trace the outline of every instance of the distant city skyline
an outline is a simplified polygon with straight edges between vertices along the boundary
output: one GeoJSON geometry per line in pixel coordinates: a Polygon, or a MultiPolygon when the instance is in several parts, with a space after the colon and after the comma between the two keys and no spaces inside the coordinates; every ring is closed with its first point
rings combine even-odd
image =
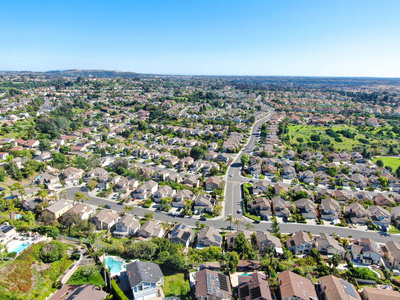
{"type": "Polygon", "coordinates": [[[293,76],[362,77],[400,77],[400,1],[394,0],[379,2],[370,0],[338,1],[269,1],[265,0],[243,1],[236,0],[204,1],[163,1],[159,0],[145,1],[138,0],[85,2],[79,1],[42,1],[38,2],[24,0],[2,2],[3,15],[0,19],[0,35],[3,41],[0,47],[0,70],[23,71],[40,71],[78,69],[97,69],[173,75],[238,75],[293,76]]]}

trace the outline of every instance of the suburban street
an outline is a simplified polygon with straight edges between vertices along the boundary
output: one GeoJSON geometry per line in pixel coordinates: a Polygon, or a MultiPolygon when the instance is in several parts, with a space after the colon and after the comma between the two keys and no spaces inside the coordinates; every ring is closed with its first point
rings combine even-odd
{"type": "MultiPolygon", "coordinates": [[[[252,223],[252,220],[245,218],[242,212],[242,206],[241,183],[251,181],[252,179],[241,176],[241,157],[242,153],[250,154],[253,150],[259,135],[259,131],[263,123],[267,121],[275,114],[272,110],[269,115],[257,121],[253,127],[247,144],[242,151],[237,154],[227,171],[226,180],[225,198],[223,216],[205,221],[208,225],[223,229],[230,225],[226,218],[228,215],[232,215],[234,220],[239,220],[240,224],[239,229],[244,230],[246,223],[252,223]]],[[[323,233],[331,234],[335,233],[344,238],[357,238],[368,237],[382,243],[392,240],[400,242],[400,235],[384,236],[378,232],[355,229],[345,227],[317,225],[294,223],[279,223],[281,233],[292,233],[301,230],[309,231],[316,235],[323,233]]],[[[86,203],[94,206],[109,205],[112,210],[123,212],[125,204],[114,200],[110,200],[89,195],[87,192],[83,192],[90,198],[86,203]]],[[[154,212],[154,217],[156,220],[172,222],[183,222],[188,225],[194,227],[199,220],[197,217],[188,217],[180,218],[176,216],[171,216],[164,212],[154,212]]],[[[271,223],[263,221],[259,224],[253,223],[254,230],[260,230],[265,231],[271,228],[271,223]]],[[[81,191],[80,187],[74,187],[66,189],[68,199],[74,199],[74,194],[81,191]]],[[[150,210],[139,207],[135,207],[133,213],[139,217],[143,217],[150,210]]],[[[146,166],[145,162],[138,165],[146,166]]]]}

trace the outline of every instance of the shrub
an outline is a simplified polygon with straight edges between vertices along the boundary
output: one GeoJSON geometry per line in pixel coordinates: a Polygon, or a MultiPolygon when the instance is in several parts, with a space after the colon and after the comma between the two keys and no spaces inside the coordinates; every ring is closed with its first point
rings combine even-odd
{"type": "Polygon", "coordinates": [[[54,226],[40,226],[37,228],[37,232],[41,234],[46,234],[54,239],[56,239],[59,235],[60,233],[58,228],[54,226]]]}
{"type": "Polygon", "coordinates": [[[119,287],[115,280],[112,280],[111,283],[112,287],[113,299],[120,300],[129,300],[119,287]]]}
{"type": "Polygon", "coordinates": [[[65,254],[65,247],[63,243],[57,241],[53,241],[43,246],[40,251],[39,256],[43,262],[47,263],[51,263],[59,260],[63,258],[65,254]]]}
{"type": "Polygon", "coordinates": [[[150,208],[152,204],[153,203],[151,199],[148,199],[143,206],[145,208],[150,208]]]}

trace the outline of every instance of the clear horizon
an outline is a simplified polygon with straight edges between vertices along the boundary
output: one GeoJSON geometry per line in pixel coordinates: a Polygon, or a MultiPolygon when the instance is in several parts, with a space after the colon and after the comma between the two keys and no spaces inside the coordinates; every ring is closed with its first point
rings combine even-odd
{"type": "Polygon", "coordinates": [[[83,70],[93,69],[165,75],[244,76],[300,76],[323,77],[367,77],[400,78],[400,20],[398,16],[400,1],[390,0],[379,3],[371,0],[339,1],[332,2],[287,0],[283,3],[257,0],[249,2],[239,1],[169,1],[97,1],[92,3],[77,1],[42,1],[38,3],[26,1],[10,1],[3,4],[4,14],[0,20],[0,33],[5,42],[0,48],[0,70],[21,71],[40,71],[76,69],[83,70]]]}

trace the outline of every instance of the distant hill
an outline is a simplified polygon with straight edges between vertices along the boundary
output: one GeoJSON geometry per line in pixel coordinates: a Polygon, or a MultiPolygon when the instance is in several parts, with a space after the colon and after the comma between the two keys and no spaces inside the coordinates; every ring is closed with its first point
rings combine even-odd
{"type": "Polygon", "coordinates": [[[205,78],[208,79],[221,79],[230,83],[243,87],[247,86],[279,84],[288,85],[313,85],[321,87],[338,86],[352,86],[375,85],[400,85],[400,78],[385,78],[363,77],[338,77],[284,76],[237,76],[229,75],[225,76],[211,75],[210,76],[204,75],[167,75],[147,74],[131,72],[124,72],[112,70],[84,70],[73,69],[69,70],[55,70],[43,72],[27,71],[0,71],[0,75],[35,75],[51,77],[80,77],[117,78],[165,78],[169,80],[177,79],[182,80],[189,80],[205,78]]]}
{"type": "Polygon", "coordinates": [[[70,70],[57,70],[44,72],[44,74],[54,76],[75,77],[80,77],[78,76],[87,77],[118,77],[131,78],[140,77],[141,75],[142,74],[131,72],[125,72],[105,70],[83,70],[74,69],[70,70]]]}

